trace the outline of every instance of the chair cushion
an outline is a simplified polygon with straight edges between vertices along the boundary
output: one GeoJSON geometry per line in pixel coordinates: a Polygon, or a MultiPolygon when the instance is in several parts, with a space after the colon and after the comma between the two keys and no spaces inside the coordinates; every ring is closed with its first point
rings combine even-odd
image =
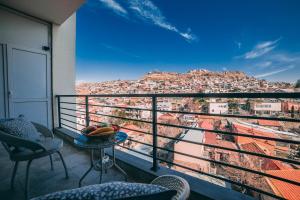
{"type": "Polygon", "coordinates": [[[156,199],[168,200],[172,198],[176,193],[176,191],[170,190],[161,186],[149,184],[132,183],[118,182],[110,182],[112,183],[107,183],[95,185],[85,186],[85,187],[68,190],[53,193],[45,195],[40,197],[34,198],[31,200],[58,200],[62,199],[75,200],[102,200],[123,199],[129,199],[134,200],[141,199],[145,200],[156,199]]]}
{"type": "Polygon", "coordinates": [[[39,139],[40,137],[40,135],[34,126],[31,122],[25,119],[25,117],[21,116],[18,117],[13,119],[0,120],[0,130],[1,130],[7,133],[18,137],[22,137],[22,138],[31,140],[35,141],[39,139]]]}

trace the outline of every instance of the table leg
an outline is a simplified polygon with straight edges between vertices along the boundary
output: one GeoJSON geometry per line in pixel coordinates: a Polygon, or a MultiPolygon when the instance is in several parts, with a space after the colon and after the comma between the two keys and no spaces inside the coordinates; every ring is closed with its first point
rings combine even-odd
{"type": "Polygon", "coordinates": [[[79,187],[81,187],[83,179],[87,176],[87,175],[93,168],[94,167],[93,162],[93,150],[94,152],[93,148],[91,151],[90,162],[91,162],[90,167],[84,174],[80,179],[79,183],[79,187]]]}
{"type": "Polygon", "coordinates": [[[118,170],[124,175],[126,183],[128,180],[128,176],[126,172],[119,166],[117,164],[115,158],[115,146],[113,146],[112,149],[113,151],[112,152],[113,156],[112,154],[113,160],[113,167],[114,165],[117,170],[118,170]]]}
{"type": "Polygon", "coordinates": [[[104,168],[103,161],[104,153],[104,149],[101,148],[100,151],[100,160],[101,164],[100,175],[99,183],[100,185],[102,181],[103,171],[103,166],[104,168]]]}

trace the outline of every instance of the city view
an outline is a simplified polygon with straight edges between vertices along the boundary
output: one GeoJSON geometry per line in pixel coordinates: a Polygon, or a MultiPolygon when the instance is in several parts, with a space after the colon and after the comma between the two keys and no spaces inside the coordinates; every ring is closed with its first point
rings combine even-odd
{"type": "MultiPolygon", "coordinates": [[[[276,1],[271,5],[268,1],[240,2],[230,0],[226,3],[202,1],[178,1],[134,0],[124,1],[112,0],[89,1],[80,8],[77,14],[76,71],[76,129],[78,133],[87,125],[96,125],[103,122],[118,125],[130,138],[117,149],[153,163],[157,156],[158,165],[222,187],[231,189],[258,199],[299,199],[300,183],[300,99],[292,95],[300,92],[300,49],[298,36],[299,14],[296,9],[300,5],[295,1],[276,1]]],[[[73,130],[75,124],[66,122],[73,130]]]]}
{"type": "MultiPolygon", "coordinates": [[[[181,139],[225,148],[221,149],[189,143],[182,141],[163,138],[158,138],[158,157],[168,162],[161,162],[162,165],[227,188],[229,183],[212,177],[208,177],[184,168],[187,167],[204,172],[221,176],[259,188],[275,194],[289,195],[274,179],[219,164],[208,162],[207,159],[255,170],[284,178],[298,175],[298,165],[291,164],[281,161],[244,154],[234,150],[239,150],[251,152],[293,160],[300,160],[300,149],[298,145],[269,140],[224,134],[222,132],[238,133],[256,136],[300,141],[300,131],[299,122],[280,121],[281,118],[288,119],[300,119],[300,101],[296,99],[258,98],[251,99],[243,98],[177,98],[157,98],[157,117],[158,123],[191,127],[196,129],[181,128],[158,125],[158,135],[181,139]],[[257,119],[230,117],[231,115],[240,116],[253,116],[262,117],[257,119]],[[263,117],[279,118],[279,120],[268,120],[263,117]],[[216,130],[221,132],[217,133],[203,130],[216,130]],[[166,151],[162,148],[166,148],[172,151],[166,151]],[[168,163],[177,163],[177,166],[168,163]],[[233,151],[225,149],[228,148],[233,149],[233,151]]],[[[119,94],[171,93],[175,94],[182,93],[274,93],[295,92],[299,91],[299,81],[295,84],[284,82],[272,82],[255,78],[238,71],[214,72],[203,69],[196,69],[184,73],[152,71],[137,80],[123,80],[89,83],[79,83],[76,87],[77,95],[119,94]]],[[[113,98],[89,97],[89,108],[91,125],[100,122],[106,122],[120,125],[125,132],[129,134],[130,139],[125,146],[136,151],[122,150],[144,159],[151,161],[151,158],[142,154],[152,155],[152,147],[151,124],[132,120],[151,121],[152,117],[150,109],[152,105],[151,98],[126,97],[122,98],[117,97],[113,98]],[[116,118],[110,116],[122,117],[116,118]]],[[[77,97],[77,130],[83,129],[85,124],[85,99],[77,97]]],[[[246,191],[244,187],[239,187],[232,184],[230,188],[260,198],[259,193],[246,191]]]]}

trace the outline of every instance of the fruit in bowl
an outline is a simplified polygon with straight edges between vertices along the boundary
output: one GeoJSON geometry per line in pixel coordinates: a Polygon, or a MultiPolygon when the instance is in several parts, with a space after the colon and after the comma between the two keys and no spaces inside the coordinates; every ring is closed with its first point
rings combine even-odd
{"type": "Polygon", "coordinates": [[[116,133],[117,132],[120,131],[120,126],[113,124],[112,127],[116,133]]]}
{"type": "Polygon", "coordinates": [[[88,137],[95,137],[108,138],[114,136],[120,129],[121,128],[117,125],[109,125],[105,123],[101,123],[101,124],[93,126],[89,126],[85,128],[81,131],[82,133],[83,134],[88,137]]]}
{"type": "Polygon", "coordinates": [[[105,127],[101,128],[97,128],[97,129],[93,131],[86,135],[89,136],[105,136],[110,135],[115,133],[114,129],[111,127],[105,127]]]}
{"type": "Polygon", "coordinates": [[[95,126],[98,128],[108,127],[109,125],[107,123],[101,122],[97,125],[95,126]]]}
{"type": "Polygon", "coordinates": [[[85,135],[86,135],[92,132],[93,130],[94,132],[97,128],[97,126],[89,126],[81,130],[81,133],[85,135]]]}

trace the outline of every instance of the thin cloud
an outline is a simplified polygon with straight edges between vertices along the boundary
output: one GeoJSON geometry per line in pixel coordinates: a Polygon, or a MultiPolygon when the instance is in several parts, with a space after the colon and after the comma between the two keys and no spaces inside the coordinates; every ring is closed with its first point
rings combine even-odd
{"type": "Polygon", "coordinates": [[[245,59],[252,59],[260,57],[268,53],[274,49],[275,49],[277,45],[280,40],[280,37],[279,39],[272,41],[268,41],[262,42],[258,44],[250,51],[246,53],[242,56],[245,59]]]}
{"type": "Polygon", "coordinates": [[[293,65],[289,65],[291,66],[288,66],[284,68],[269,72],[261,74],[256,75],[255,78],[262,78],[270,76],[283,72],[293,69],[295,66],[293,65]]]}
{"type": "Polygon", "coordinates": [[[127,10],[124,8],[118,3],[114,0],[98,0],[101,2],[108,8],[112,10],[116,13],[120,15],[125,16],[128,14],[127,10]]]}
{"type": "Polygon", "coordinates": [[[167,20],[158,7],[153,4],[150,0],[130,0],[129,2],[130,8],[138,17],[144,21],[151,23],[157,26],[170,31],[174,32],[178,34],[189,42],[191,42],[197,40],[197,37],[193,34],[192,33],[190,28],[188,28],[186,32],[179,31],[177,27],[176,27],[167,21],[167,20]]]}
{"type": "Polygon", "coordinates": [[[265,62],[258,63],[257,66],[261,68],[265,68],[270,67],[273,63],[270,61],[263,61],[265,62]]]}
{"type": "Polygon", "coordinates": [[[131,57],[136,58],[141,58],[140,56],[133,54],[127,51],[117,47],[102,43],[103,44],[99,44],[105,48],[115,52],[118,53],[131,57]]]}

